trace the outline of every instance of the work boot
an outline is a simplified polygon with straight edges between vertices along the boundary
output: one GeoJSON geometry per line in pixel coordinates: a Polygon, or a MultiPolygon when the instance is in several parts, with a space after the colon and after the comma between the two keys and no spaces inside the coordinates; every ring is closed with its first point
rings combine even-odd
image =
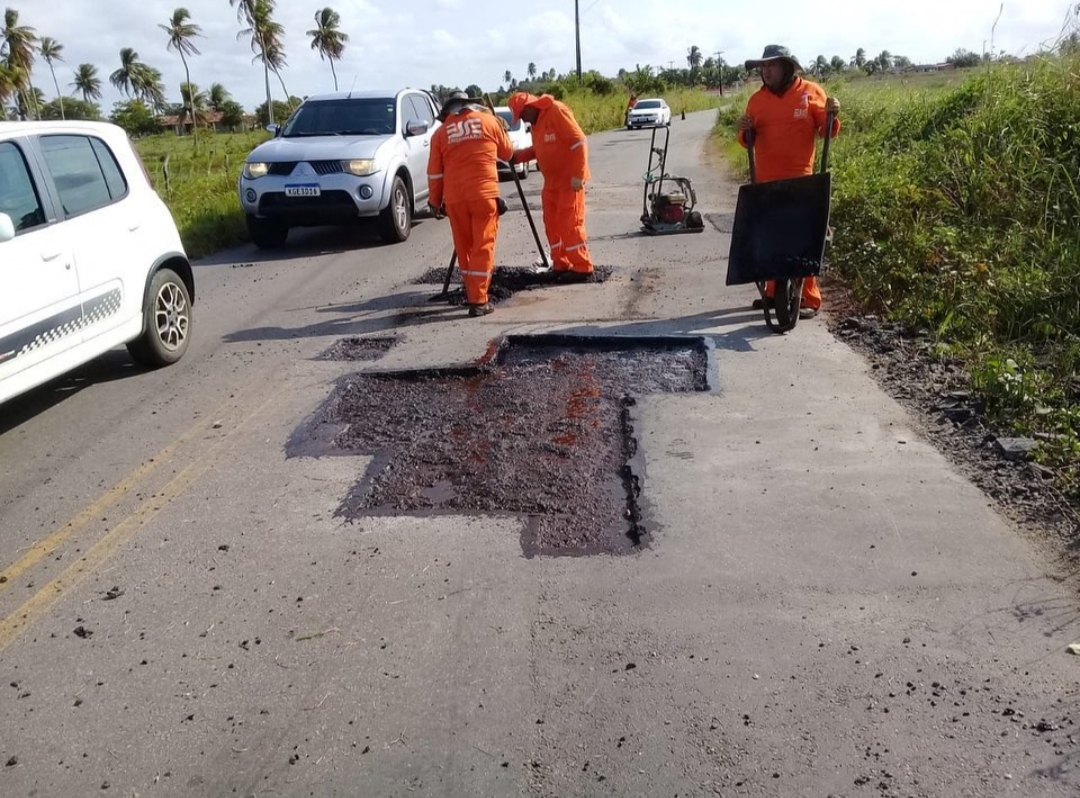
{"type": "Polygon", "coordinates": [[[493,312],[494,308],[490,302],[482,304],[473,304],[469,306],[469,317],[480,317],[485,316],[493,312]]]}
{"type": "Polygon", "coordinates": [[[819,312],[819,308],[801,307],[799,313],[799,318],[805,320],[814,318],[819,312]]]}

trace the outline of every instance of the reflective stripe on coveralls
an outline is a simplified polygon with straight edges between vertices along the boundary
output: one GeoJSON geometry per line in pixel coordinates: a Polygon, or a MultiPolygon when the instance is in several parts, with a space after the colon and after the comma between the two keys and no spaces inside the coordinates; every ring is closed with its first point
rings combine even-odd
{"type": "MultiPolygon", "coordinates": [[[[746,114],[754,119],[754,147],[757,181],[762,182],[798,177],[811,174],[814,170],[816,136],[825,136],[827,94],[820,86],[797,75],[783,95],[777,95],[763,85],[752,95],[747,105],[746,114]]],[[[803,280],[802,306],[814,309],[821,307],[821,296],[816,277],[809,277],[803,280]]],[[[840,131],[840,122],[837,118],[829,135],[834,138],[840,131]]],[[[776,283],[768,281],[765,295],[772,298],[776,283]]],[[[738,140],[746,148],[745,132],[739,131],[738,140]]]]}

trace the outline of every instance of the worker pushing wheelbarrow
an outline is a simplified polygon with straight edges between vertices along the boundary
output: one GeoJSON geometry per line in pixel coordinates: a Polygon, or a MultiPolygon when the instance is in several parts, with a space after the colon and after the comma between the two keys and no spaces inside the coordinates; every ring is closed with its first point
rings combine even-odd
{"type": "Polygon", "coordinates": [[[739,141],[747,148],[751,183],[740,187],[728,263],[727,285],[754,283],[762,296],[753,305],[764,310],[766,323],[776,334],[793,330],[799,319],[815,316],[822,302],[817,282],[829,229],[831,178],[828,168],[829,141],[840,132],[839,103],[818,85],[801,77],[799,61],[783,46],[768,45],[761,59],[746,61],[747,70],[760,69],[763,86],[751,97],[739,124],[739,141]],[[814,173],[817,136],[825,138],[819,173],[814,173]]]}

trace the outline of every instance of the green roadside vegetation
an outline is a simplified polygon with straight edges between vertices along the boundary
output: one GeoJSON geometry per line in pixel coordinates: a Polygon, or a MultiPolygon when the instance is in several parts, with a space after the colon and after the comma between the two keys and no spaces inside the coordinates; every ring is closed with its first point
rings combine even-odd
{"type": "MultiPolygon", "coordinates": [[[[832,271],[841,277],[862,307],[932,337],[932,356],[962,362],[990,420],[1000,429],[1041,440],[1035,459],[1054,470],[1059,484],[1074,501],[1080,499],[1080,86],[1080,54],[1058,54],[905,80],[898,77],[827,82],[827,90],[842,100],[843,131],[832,148],[834,242],[827,254],[832,271]]],[[[735,123],[745,106],[745,97],[720,112],[715,132],[733,170],[745,174],[745,152],[733,142],[735,123]]]]}

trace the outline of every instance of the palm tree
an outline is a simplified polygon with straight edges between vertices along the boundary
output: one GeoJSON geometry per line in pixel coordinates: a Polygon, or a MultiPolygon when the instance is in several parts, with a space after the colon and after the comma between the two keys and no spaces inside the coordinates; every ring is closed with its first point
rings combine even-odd
{"type": "Polygon", "coordinates": [[[867,61],[866,56],[866,52],[864,48],[860,47],[851,61],[852,65],[859,69],[863,69],[865,66],[867,61]]]}
{"type": "Polygon", "coordinates": [[[125,47],[119,51],[121,66],[111,74],[109,79],[111,84],[126,95],[130,97],[135,87],[139,81],[138,74],[144,66],[139,60],[139,54],[132,48],[125,47]]]}
{"type": "Polygon", "coordinates": [[[16,83],[16,93],[22,93],[25,107],[32,108],[32,85],[30,77],[34,60],[34,52],[38,39],[34,27],[18,25],[19,12],[8,7],[5,11],[4,26],[0,34],[0,55],[5,57],[7,65],[14,75],[16,83]]]}
{"type": "Polygon", "coordinates": [[[225,104],[230,100],[231,96],[225,87],[220,83],[213,83],[210,87],[208,93],[208,102],[211,109],[217,112],[222,112],[225,104]]]}
{"type": "Polygon", "coordinates": [[[0,120],[7,119],[6,103],[17,93],[18,89],[16,71],[0,60],[0,120]]]}
{"type": "Polygon", "coordinates": [[[530,62],[527,67],[527,74],[530,80],[530,81],[535,79],[537,74],[537,68],[535,63],[530,62]]]}
{"type": "Polygon", "coordinates": [[[156,110],[160,111],[166,106],[164,85],[161,72],[157,69],[141,63],[134,77],[133,88],[133,93],[146,104],[156,110]]]}
{"type": "Polygon", "coordinates": [[[63,61],[62,55],[63,47],[59,42],[51,37],[43,36],[39,42],[39,51],[43,59],[48,64],[54,81],[62,119],[66,119],[63,104],[63,96],[60,91],[55,72],[54,61],[63,61]]]}
{"type": "Polygon", "coordinates": [[[843,71],[846,65],[846,63],[843,58],[838,55],[834,55],[830,62],[830,66],[833,72],[839,73],[843,71]]]}
{"type": "Polygon", "coordinates": [[[349,35],[339,30],[341,16],[331,8],[327,7],[315,13],[316,28],[308,31],[307,35],[312,37],[311,48],[318,51],[322,59],[329,60],[334,81],[335,91],[339,88],[333,61],[341,59],[345,44],[349,39],[349,35]]]}
{"type": "Polygon", "coordinates": [[[890,69],[892,65],[892,54],[887,50],[883,50],[875,60],[881,71],[886,71],[890,69]]]}
{"type": "Polygon", "coordinates": [[[209,108],[210,100],[207,92],[201,91],[197,85],[185,82],[179,85],[183,103],[185,107],[185,112],[190,112],[193,123],[193,129],[199,123],[206,125],[209,123],[209,108]]]}
{"type": "Polygon", "coordinates": [[[504,74],[504,80],[508,85],[512,83],[513,79],[512,71],[506,70],[504,74]]]}
{"type": "Polygon", "coordinates": [[[703,62],[703,54],[698,46],[695,45],[688,48],[687,62],[692,72],[700,68],[703,62]]]}
{"type": "Polygon", "coordinates": [[[88,103],[101,98],[101,81],[97,73],[97,69],[93,64],[86,63],[80,64],[75,73],[75,79],[71,86],[81,93],[84,101],[88,103]]]}
{"type": "Polygon", "coordinates": [[[818,76],[824,76],[829,72],[830,66],[829,62],[824,55],[819,55],[816,59],[813,66],[814,73],[818,76]]]}
{"type": "Polygon", "coordinates": [[[272,19],[274,4],[273,0],[229,0],[231,6],[236,5],[238,20],[249,26],[237,33],[237,40],[250,36],[251,48],[256,55],[253,61],[262,61],[264,68],[264,79],[267,99],[268,121],[272,125],[274,120],[270,89],[269,75],[272,60],[275,64],[284,65],[284,53],[280,39],[284,32],[283,27],[272,19]]]}
{"type": "MultiPolygon", "coordinates": [[[[180,55],[185,72],[185,85],[191,85],[190,72],[186,58],[189,55],[198,55],[199,51],[191,39],[201,35],[201,27],[190,22],[190,14],[186,8],[180,7],[174,10],[172,18],[168,24],[159,24],[159,28],[166,32],[168,37],[167,50],[176,50],[180,55]]],[[[193,143],[197,144],[197,126],[194,106],[189,103],[188,107],[193,123],[192,131],[193,143]]]]}

